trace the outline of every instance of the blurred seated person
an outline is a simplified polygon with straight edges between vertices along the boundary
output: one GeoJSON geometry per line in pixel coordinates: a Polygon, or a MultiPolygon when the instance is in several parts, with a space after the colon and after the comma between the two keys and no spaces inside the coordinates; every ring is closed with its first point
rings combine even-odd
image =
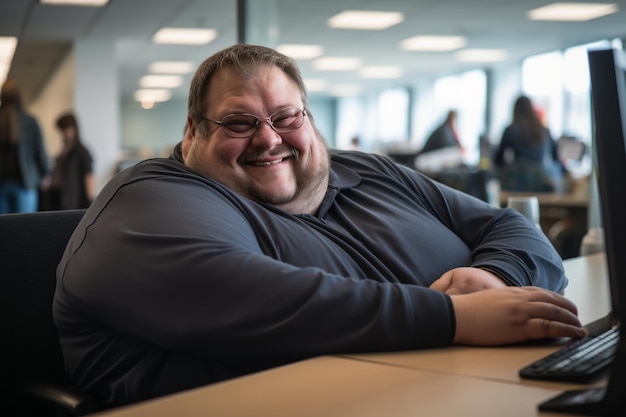
{"type": "Polygon", "coordinates": [[[462,147],[460,143],[456,129],[457,111],[455,110],[450,110],[447,115],[443,123],[436,128],[429,136],[420,152],[421,154],[451,147],[456,148],[462,151],[462,147]]]}
{"type": "Polygon", "coordinates": [[[538,113],[530,99],[526,96],[519,96],[515,102],[513,110],[513,119],[511,124],[504,130],[501,141],[494,157],[494,165],[496,166],[502,189],[510,191],[527,191],[548,192],[559,191],[565,169],[558,157],[557,146],[550,133],[541,120],[538,113]]]}
{"type": "Polygon", "coordinates": [[[456,127],[457,114],[457,110],[450,110],[447,114],[444,122],[437,127],[430,135],[415,160],[415,167],[420,171],[428,173],[433,173],[450,168],[454,168],[463,164],[463,149],[458,138],[456,127]]]}

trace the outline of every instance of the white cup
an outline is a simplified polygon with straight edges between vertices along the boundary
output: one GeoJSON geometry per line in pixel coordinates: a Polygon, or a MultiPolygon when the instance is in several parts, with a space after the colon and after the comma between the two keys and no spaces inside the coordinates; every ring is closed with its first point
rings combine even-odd
{"type": "Polygon", "coordinates": [[[515,209],[523,215],[540,229],[541,229],[539,221],[539,204],[537,196],[510,196],[507,200],[507,207],[515,209]]]}

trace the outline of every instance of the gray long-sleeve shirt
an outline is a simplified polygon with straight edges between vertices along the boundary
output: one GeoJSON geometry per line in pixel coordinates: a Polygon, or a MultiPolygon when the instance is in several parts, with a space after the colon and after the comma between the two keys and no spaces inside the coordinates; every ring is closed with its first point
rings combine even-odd
{"type": "Polygon", "coordinates": [[[179,146],[171,158],[144,161],[117,175],[98,196],[73,234],[57,271],[58,281],[53,314],[60,333],[67,367],[77,386],[113,404],[123,404],[213,382],[316,355],[344,352],[384,351],[448,346],[456,330],[450,297],[427,287],[445,272],[459,266],[487,267],[505,278],[512,285],[535,285],[561,292],[567,283],[560,258],[548,240],[528,221],[512,209],[496,209],[477,199],[434,182],[413,170],[396,165],[384,157],[354,152],[337,152],[332,157],[330,185],[317,215],[292,215],[271,206],[250,201],[213,180],[198,175],[181,163],[179,146]]]}

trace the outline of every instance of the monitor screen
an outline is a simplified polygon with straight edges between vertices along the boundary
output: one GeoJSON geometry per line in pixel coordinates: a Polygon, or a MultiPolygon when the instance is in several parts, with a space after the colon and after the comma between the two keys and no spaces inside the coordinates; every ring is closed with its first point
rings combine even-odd
{"type": "Polygon", "coordinates": [[[600,199],[599,203],[604,231],[608,273],[610,278],[613,313],[620,322],[624,319],[622,306],[626,304],[626,152],[625,148],[626,138],[626,58],[623,51],[610,49],[589,51],[589,64],[591,80],[591,91],[593,115],[594,139],[598,186],[600,199]]]}

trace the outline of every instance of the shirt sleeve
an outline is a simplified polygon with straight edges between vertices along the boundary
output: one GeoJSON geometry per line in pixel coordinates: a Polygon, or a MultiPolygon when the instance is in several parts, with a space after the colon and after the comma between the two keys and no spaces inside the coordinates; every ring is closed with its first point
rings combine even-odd
{"type": "Polygon", "coordinates": [[[416,192],[421,192],[426,203],[437,217],[460,237],[471,250],[472,267],[488,269],[500,276],[511,285],[522,286],[537,286],[559,292],[564,289],[568,281],[565,275],[561,257],[545,234],[518,212],[508,208],[497,208],[472,196],[439,183],[431,181],[416,173],[414,177],[416,182],[416,192]]]}
{"type": "Polygon", "coordinates": [[[124,334],[131,334],[165,348],[192,352],[200,356],[213,358],[244,357],[252,352],[260,360],[273,357],[293,359],[328,353],[391,350],[450,345],[454,334],[454,314],[449,296],[415,285],[401,285],[340,276],[315,267],[298,267],[264,255],[252,227],[237,206],[238,202],[226,193],[189,179],[169,177],[159,180],[139,181],[116,190],[117,197],[107,203],[107,208],[80,232],[84,234],[65,267],[62,282],[96,319],[124,334]]]}

